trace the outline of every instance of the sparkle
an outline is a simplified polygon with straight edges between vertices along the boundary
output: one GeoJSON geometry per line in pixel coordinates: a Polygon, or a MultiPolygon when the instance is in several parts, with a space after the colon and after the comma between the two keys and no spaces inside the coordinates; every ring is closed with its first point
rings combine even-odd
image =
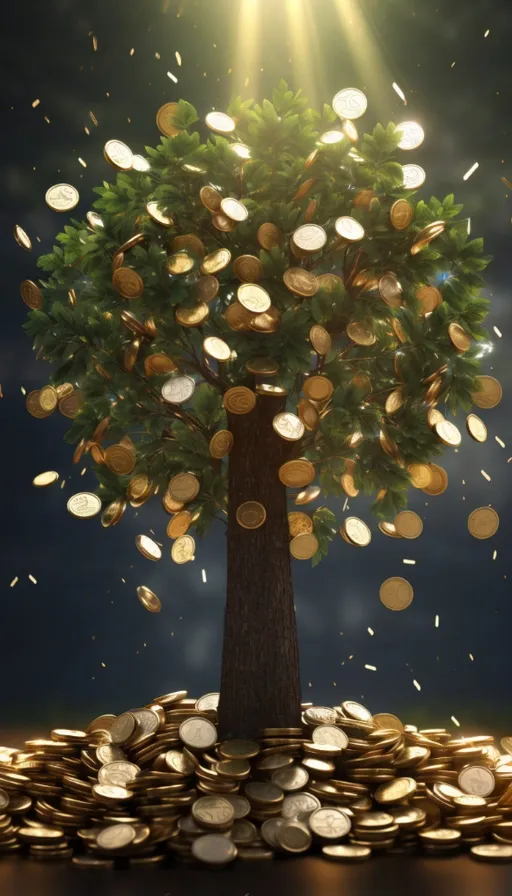
{"type": "Polygon", "coordinates": [[[175,55],[178,66],[181,66],[182,64],[182,59],[180,54],[177,50],[175,53],[175,55]]]}
{"type": "Polygon", "coordinates": [[[29,574],[28,578],[33,584],[37,584],[37,581],[35,577],[31,574],[29,574]]]}
{"type": "Polygon", "coordinates": [[[493,551],[493,555],[492,557],[493,561],[497,559],[497,550],[495,550],[493,551]]]}
{"type": "Polygon", "coordinates": [[[483,470],[480,471],[482,475],[487,481],[491,481],[491,478],[487,472],[483,470]]]}
{"type": "Polygon", "coordinates": [[[392,82],[392,87],[397,94],[402,100],[405,104],[407,104],[407,100],[402,90],[396,82],[392,82]]]}
{"type": "Polygon", "coordinates": [[[451,721],[458,727],[460,727],[460,723],[455,716],[452,715],[451,717],[451,721]]]}
{"type": "Polygon", "coordinates": [[[409,559],[405,559],[404,557],[403,562],[404,564],[413,565],[417,564],[416,563],[416,560],[409,559]]]}
{"type": "Polygon", "coordinates": [[[440,619],[439,615],[436,615],[435,618],[435,628],[439,628],[439,623],[440,619]]]}
{"type": "Polygon", "coordinates": [[[372,636],[374,636],[374,630],[370,627],[367,628],[368,633],[372,636]]]}
{"type": "Polygon", "coordinates": [[[418,691],[421,691],[421,686],[414,678],[413,683],[414,687],[415,686],[418,691]]]}
{"type": "Polygon", "coordinates": [[[495,439],[498,444],[503,448],[505,447],[505,443],[497,436],[495,436],[495,439]]]}
{"type": "Polygon", "coordinates": [[[497,326],[493,326],[493,329],[496,334],[499,338],[502,338],[502,333],[497,326]]]}
{"type": "Polygon", "coordinates": [[[32,102],[32,108],[36,108],[40,103],[40,99],[38,98],[32,102]]]}
{"type": "Polygon", "coordinates": [[[468,654],[471,661],[474,661],[474,655],[473,657],[472,653],[470,653],[468,654]]]}
{"type": "Polygon", "coordinates": [[[475,162],[471,167],[465,174],[463,177],[463,181],[467,181],[472,174],[476,171],[479,166],[479,162],[475,162]]]}
{"type": "Polygon", "coordinates": [[[377,667],[374,666],[369,664],[365,664],[364,668],[371,671],[377,671],[377,667]]]}
{"type": "Polygon", "coordinates": [[[202,579],[203,583],[206,583],[207,581],[206,570],[204,569],[202,569],[202,579]]]}
{"type": "Polygon", "coordinates": [[[490,30],[491,29],[487,29],[485,33],[484,34],[484,38],[487,38],[488,34],[489,36],[490,30]]]}
{"type": "Polygon", "coordinates": [[[78,162],[85,168],[87,167],[87,163],[80,157],[78,157],[78,162]]]}
{"type": "Polygon", "coordinates": [[[167,70],[167,75],[174,83],[178,83],[178,79],[177,78],[172,72],[168,71],[167,70]]]}

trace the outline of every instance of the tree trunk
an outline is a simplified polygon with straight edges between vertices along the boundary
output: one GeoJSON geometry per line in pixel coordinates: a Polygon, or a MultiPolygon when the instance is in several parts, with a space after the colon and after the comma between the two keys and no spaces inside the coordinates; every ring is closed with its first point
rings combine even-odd
{"type": "Polygon", "coordinates": [[[278,478],[278,468],[289,458],[293,445],[280,438],[272,428],[272,418],[284,408],[284,398],[259,395],[253,412],[243,415],[227,415],[234,442],[229,458],[228,538],[227,553],[227,588],[219,713],[219,737],[256,737],[262,727],[294,727],[300,724],[300,680],[285,487],[278,478]],[[266,509],[266,521],[259,529],[246,530],[236,520],[236,507],[248,500],[259,501],[266,509]]]}

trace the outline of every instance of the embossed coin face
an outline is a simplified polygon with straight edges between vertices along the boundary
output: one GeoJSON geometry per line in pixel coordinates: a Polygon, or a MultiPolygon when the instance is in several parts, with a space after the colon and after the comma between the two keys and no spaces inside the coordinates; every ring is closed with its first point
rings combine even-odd
{"type": "Polygon", "coordinates": [[[218,361],[228,361],[231,355],[231,350],[228,344],[222,339],[218,337],[206,337],[203,342],[203,349],[206,354],[218,361]]]}
{"type": "Polygon", "coordinates": [[[283,818],[269,818],[262,823],[261,830],[261,835],[267,844],[274,849],[279,849],[279,843],[277,839],[277,830],[285,823],[283,818]]]}
{"type": "Polygon", "coordinates": [[[133,842],[136,836],[136,830],[132,825],[123,823],[110,825],[100,830],[96,838],[97,845],[102,849],[109,851],[114,851],[122,849],[126,847],[133,842]]]}
{"type": "Polygon", "coordinates": [[[271,777],[272,783],[276,785],[286,792],[290,792],[300,790],[306,786],[309,780],[309,776],[307,770],[300,766],[293,765],[288,767],[275,770],[271,777]]]}
{"type": "Polygon", "coordinates": [[[295,414],[288,412],[282,412],[274,417],[273,422],[273,426],[274,430],[279,436],[287,441],[298,441],[303,437],[305,429],[302,421],[295,414]]]}
{"type": "Polygon", "coordinates": [[[222,212],[230,219],[239,223],[245,221],[248,217],[248,210],[242,202],[234,198],[228,197],[222,199],[220,207],[222,212]]]}
{"type": "Polygon", "coordinates": [[[298,267],[293,267],[285,271],[283,275],[283,282],[290,291],[304,297],[311,297],[315,295],[318,290],[318,281],[314,274],[298,267]]]}
{"type": "Polygon", "coordinates": [[[243,386],[236,386],[227,390],[224,394],[223,400],[224,406],[228,412],[236,414],[243,414],[250,413],[256,405],[256,396],[254,392],[248,388],[243,386]]]}
{"type": "Polygon", "coordinates": [[[146,203],[146,209],[150,217],[157,223],[165,227],[171,226],[173,222],[171,218],[165,214],[160,210],[158,201],[152,200],[146,203]]]}
{"type": "Polygon", "coordinates": [[[308,820],[309,826],[316,835],[325,839],[339,839],[346,835],[350,830],[351,824],[350,818],[340,809],[334,808],[321,808],[312,813],[308,820]]]}
{"type": "Polygon", "coordinates": [[[137,596],[142,605],[150,612],[156,613],[161,611],[161,602],[155,593],[146,586],[142,585],[137,587],[137,596]]]}
{"type": "Polygon", "coordinates": [[[476,414],[469,414],[466,420],[466,425],[469,435],[475,440],[482,443],[486,441],[487,437],[487,428],[482,420],[476,414]]]}
{"type": "Polygon", "coordinates": [[[316,375],[308,377],[304,382],[303,389],[306,396],[313,401],[327,401],[332,396],[334,389],[333,383],[325,376],[316,375]]]}
{"type": "Polygon", "coordinates": [[[468,766],[459,773],[458,780],[459,787],[466,793],[482,797],[487,797],[494,791],[495,785],[495,778],[493,772],[488,768],[484,766],[468,766]]]}
{"type": "Polygon", "coordinates": [[[336,720],[336,712],[332,707],[318,706],[312,706],[305,709],[304,716],[305,720],[310,724],[318,725],[327,724],[334,724],[336,720]]]}
{"type": "Polygon", "coordinates": [[[387,782],[379,787],[375,793],[375,800],[381,804],[390,804],[399,802],[413,796],[416,791],[416,782],[413,778],[407,777],[400,777],[391,782],[387,782]]]}
{"type": "Polygon", "coordinates": [[[402,166],[403,182],[404,188],[413,190],[417,189],[425,182],[426,174],[424,170],[421,166],[414,164],[409,164],[402,166]]]}
{"type": "Polygon", "coordinates": [[[397,129],[401,136],[397,147],[403,150],[412,150],[418,147],[423,143],[424,137],[424,132],[422,127],[417,123],[413,121],[407,121],[397,125],[397,129]]]}
{"type": "Polygon", "coordinates": [[[92,493],[82,492],[74,495],[67,501],[67,509],[75,518],[90,518],[96,516],[101,510],[101,501],[99,497],[92,493]]]}
{"type": "Polygon", "coordinates": [[[335,112],[340,118],[354,120],[362,116],[366,111],[368,103],[366,96],[359,90],[355,88],[346,88],[339,91],[334,97],[332,102],[332,106],[335,112]]]}
{"type": "Polygon", "coordinates": [[[23,300],[28,307],[32,309],[41,309],[44,303],[43,296],[41,291],[37,284],[29,280],[24,280],[20,285],[20,293],[23,300]]]}
{"type": "Polygon", "coordinates": [[[184,535],[177,538],[174,542],[171,549],[171,556],[173,561],[178,564],[184,564],[194,559],[195,551],[195,541],[193,537],[189,535],[184,535]]]}
{"type": "Polygon", "coordinates": [[[310,329],[309,338],[314,349],[318,354],[323,356],[327,355],[331,348],[332,344],[331,336],[325,328],[315,323],[310,329]]]}
{"type": "Polygon", "coordinates": [[[344,522],[343,528],[348,540],[353,544],[363,547],[368,545],[371,540],[371,532],[368,526],[361,520],[355,517],[347,517],[344,522]]]}
{"type": "Polygon", "coordinates": [[[372,713],[364,706],[354,701],[348,701],[342,702],[341,706],[343,713],[350,718],[360,721],[368,722],[372,720],[372,713]]]}
{"type": "Polygon", "coordinates": [[[292,818],[296,817],[300,820],[306,820],[311,813],[321,807],[319,799],[314,795],[307,792],[292,794],[285,796],[282,806],[281,813],[284,818],[292,818]]]}
{"type": "Polygon", "coordinates": [[[136,727],[136,719],[130,712],[125,712],[113,720],[110,730],[112,742],[115,744],[125,743],[130,739],[134,732],[136,727]]]}
{"type": "Polygon", "coordinates": [[[348,737],[344,731],[333,725],[326,724],[324,725],[319,725],[312,733],[312,739],[315,744],[326,744],[335,746],[342,750],[348,746],[348,737]]]}
{"type": "Polygon", "coordinates": [[[118,760],[106,763],[100,769],[98,773],[98,780],[100,784],[106,784],[120,786],[124,787],[128,786],[129,782],[135,779],[140,771],[138,766],[130,762],[123,760],[118,760]]]}
{"type": "Polygon", "coordinates": [[[134,299],[139,297],[143,294],[144,286],[142,279],[138,273],[130,268],[120,267],[114,271],[112,279],[113,285],[117,292],[126,299],[134,299]]]}
{"type": "Polygon", "coordinates": [[[435,428],[436,433],[444,444],[454,447],[458,447],[461,443],[461,434],[457,427],[449,421],[445,420],[436,423],[435,428]]]}
{"type": "Polygon", "coordinates": [[[214,435],[210,441],[209,446],[209,450],[212,457],[219,459],[228,455],[232,449],[233,443],[233,434],[228,430],[220,430],[214,434],[214,435]]]}
{"type": "Polygon", "coordinates": [[[387,729],[391,729],[403,732],[404,728],[402,723],[398,717],[390,713],[378,713],[373,716],[373,721],[378,728],[387,729]]]}
{"type": "Polygon", "coordinates": [[[155,561],[160,560],[162,555],[161,547],[151,538],[143,534],[138,536],[137,534],[135,542],[138,549],[146,558],[155,561]]]}
{"type": "Polygon", "coordinates": [[[120,170],[130,170],[133,166],[133,155],[128,146],[121,141],[115,139],[107,141],[105,145],[104,150],[104,154],[107,161],[114,167],[120,170]]]}
{"type": "Polygon", "coordinates": [[[491,376],[484,375],[477,377],[478,390],[471,395],[473,401],[479,408],[489,409],[494,407],[501,401],[502,395],[502,387],[498,380],[491,376]]]}
{"type": "Polygon", "coordinates": [[[200,483],[196,476],[191,473],[186,472],[175,475],[170,481],[168,487],[168,492],[175,501],[186,503],[191,501],[198,495],[200,488],[200,483]]]}
{"type": "Polygon", "coordinates": [[[211,692],[206,694],[201,697],[196,701],[195,708],[200,711],[217,710],[218,707],[220,694],[217,692],[211,692]]]}
{"type": "Polygon", "coordinates": [[[363,239],[365,232],[363,227],[355,218],[348,216],[342,216],[335,221],[335,229],[339,236],[346,240],[354,242],[363,239]]]}
{"type": "Polygon", "coordinates": [[[237,855],[237,850],[236,846],[232,841],[220,834],[206,834],[206,835],[198,837],[193,841],[191,849],[194,858],[209,865],[223,865],[227,864],[235,859],[237,855]]]}
{"type": "Polygon", "coordinates": [[[179,735],[184,744],[193,749],[204,750],[208,749],[216,743],[217,737],[217,731],[213,723],[206,719],[192,717],[182,722],[179,729],[179,735]]]}
{"type": "Polygon", "coordinates": [[[69,184],[62,183],[53,186],[48,189],[45,195],[45,200],[48,206],[53,210],[60,212],[68,211],[76,207],[79,201],[79,194],[76,188],[69,184]]]}
{"type": "MultiPolygon", "coordinates": [[[[221,797],[215,796],[206,796],[198,799],[192,806],[192,816],[196,822],[206,827],[222,827],[234,820],[234,810],[231,804],[226,800],[221,797]]],[[[193,720],[196,721],[206,721],[204,720],[193,720]]]]}
{"type": "Polygon", "coordinates": [[[312,463],[305,459],[297,459],[284,463],[279,469],[278,473],[280,481],[284,484],[291,487],[297,487],[301,488],[310,484],[315,476],[315,469],[312,463]]]}
{"type": "Polygon", "coordinates": [[[179,404],[186,402],[191,398],[195,390],[195,382],[191,377],[185,376],[173,376],[164,383],[161,389],[162,398],[168,403],[179,404]]]}
{"type": "Polygon", "coordinates": [[[387,272],[379,279],[379,294],[389,307],[399,307],[402,303],[402,288],[395,274],[391,272],[387,272]]]}
{"type": "Polygon", "coordinates": [[[410,204],[404,199],[400,199],[394,202],[390,211],[390,218],[392,226],[397,230],[405,230],[411,222],[413,218],[413,210],[410,204]]]}
{"type": "Polygon", "coordinates": [[[231,252],[226,248],[220,248],[205,257],[201,265],[201,271],[205,274],[214,274],[226,268],[231,259],[231,252]]]}
{"type": "Polygon", "coordinates": [[[244,283],[238,287],[237,294],[238,301],[244,308],[252,313],[262,313],[268,310],[271,304],[271,300],[267,291],[258,285],[253,283],[244,283]]]}
{"type": "Polygon", "coordinates": [[[412,601],[414,594],[412,587],[408,581],[401,577],[392,577],[385,580],[380,587],[379,595],[382,602],[387,608],[396,611],[403,610],[409,606],[412,601]]]}
{"type": "Polygon", "coordinates": [[[376,340],[375,334],[368,329],[362,324],[356,321],[351,321],[346,328],[346,332],[350,339],[354,342],[359,345],[369,346],[375,344],[376,340]]]}
{"type": "Polygon", "coordinates": [[[327,241],[327,235],[325,231],[321,226],[314,224],[304,224],[294,231],[292,239],[297,248],[307,253],[312,253],[320,251],[325,245],[327,241]]]}
{"type": "Polygon", "coordinates": [[[233,132],[236,127],[235,121],[228,115],[221,112],[214,111],[207,114],[205,121],[208,127],[217,133],[224,134],[233,132]]]}
{"type": "Polygon", "coordinates": [[[420,536],[423,530],[423,523],[420,517],[412,511],[401,511],[395,518],[394,525],[397,532],[402,538],[414,539],[420,536]]]}
{"type": "Polygon", "coordinates": [[[475,510],[471,513],[468,519],[468,527],[470,532],[475,538],[484,539],[491,537],[495,534],[499,526],[499,517],[497,513],[493,508],[487,507],[483,507],[475,510]]]}
{"type": "Polygon", "coordinates": [[[119,475],[127,475],[133,471],[135,463],[135,459],[132,452],[122,444],[116,444],[108,447],[105,453],[105,462],[109,469],[113,472],[119,475]]]}
{"type": "Polygon", "coordinates": [[[181,132],[173,123],[174,117],[178,110],[178,103],[174,102],[169,102],[160,107],[157,112],[156,121],[158,127],[163,136],[171,137],[181,132]]]}

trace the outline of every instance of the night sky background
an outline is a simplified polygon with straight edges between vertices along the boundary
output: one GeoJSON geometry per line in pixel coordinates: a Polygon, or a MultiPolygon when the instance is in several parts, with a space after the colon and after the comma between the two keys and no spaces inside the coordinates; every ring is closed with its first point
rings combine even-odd
{"type": "Polygon", "coordinates": [[[406,0],[163,0],[32,0],[11,5],[1,38],[1,214],[2,324],[0,331],[1,432],[0,741],[16,728],[41,733],[46,727],[82,725],[99,712],[120,712],[172,689],[186,688],[192,696],[218,689],[225,585],[225,529],[221,525],[197,547],[195,563],[174,566],[165,529],[167,518],[156,501],[136,512],[129,508],[119,527],[103,531],[99,520],[75,520],[66,512],[66,500],[75,492],[96,487],[92,474],[82,476],[62,438],[69,422],[58,414],[41,421],[28,416],[22,391],[38,388],[50,379],[50,367],[36,360],[22,328],[27,310],[18,293],[21,279],[37,279],[36,254],[48,251],[66,219],[45,207],[46,188],[63,180],[78,187],[82,200],[73,215],[80,218],[92,206],[92,187],[114,176],[101,151],[107,138],[122,138],[136,153],[160,140],[154,116],[162,103],[183,98],[195,104],[202,119],[211,108],[224,109],[233,90],[262,100],[281,76],[306,91],[313,103],[330,102],[336,91],[349,85],[365,90],[370,108],[358,125],[360,132],[380,121],[417,119],[426,131],[425,145],[402,160],[422,163],[428,175],[420,196],[455,194],[471,218],[472,235],[483,235],[494,261],[486,273],[492,304],[487,324],[494,344],[482,371],[497,376],[505,389],[499,408],[479,412],[490,430],[486,445],[475,444],[464,431],[460,451],[447,450],[441,462],[449,474],[449,489],[437,499],[411,489],[409,506],[424,518],[424,533],[418,541],[393,540],[381,535],[364,499],[351,502],[350,510],[372,525],[373,543],[362,551],[337,538],[321,567],[295,562],[294,570],[304,699],[329,705],[352,697],[373,710],[394,712],[407,722],[453,728],[452,714],[461,722],[461,732],[511,734],[510,671],[512,565],[510,561],[512,449],[512,402],[510,257],[512,200],[499,178],[512,175],[510,48],[512,44],[512,17],[506,0],[406,0]],[[377,594],[382,580],[400,574],[412,582],[416,597],[406,612],[393,613],[383,607],[377,594]],[[487,503],[500,513],[501,526],[493,540],[477,541],[467,533],[468,513],[487,503]],[[163,560],[152,564],[136,551],[135,535],[152,529],[165,546],[163,560]],[[160,615],[147,613],[135,596],[138,584],[151,586],[163,603],[160,615]],[[65,482],[40,491],[31,486],[33,475],[53,468],[65,482]],[[35,247],[30,255],[17,246],[11,234],[16,222],[27,230],[35,247]],[[462,176],[476,160],[480,166],[466,183],[462,176]],[[407,107],[391,87],[396,81],[408,99],[407,107]]]}

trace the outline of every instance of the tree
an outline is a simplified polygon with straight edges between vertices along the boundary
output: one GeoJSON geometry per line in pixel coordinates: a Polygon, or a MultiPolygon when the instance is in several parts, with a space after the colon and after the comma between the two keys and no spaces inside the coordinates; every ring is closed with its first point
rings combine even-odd
{"type": "Polygon", "coordinates": [[[86,222],[73,220],[58,237],[53,252],[38,259],[47,280],[24,287],[32,308],[26,327],[42,357],[57,364],[50,385],[28,398],[40,417],[57,405],[73,420],[66,439],[76,444],[75,459],[88,452],[98,479],[105,526],[118,522],[128,501],[135,507],[156,494],[168,513],[173,558],[180,563],[194,556],[193,534],[202,537],[216,517],[227,515],[227,595],[220,703],[220,735],[251,735],[263,727],[292,727],[300,722],[300,687],[290,555],[320,561],[336,533],[336,515],[323,504],[308,515],[299,508],[287,516],[287,500],[306,504],[321,494],[336,499],[374,493],[374,514],[389,520],[405,505],[410,484],[437,493],[444,488],[443,472],[430,464],[458,435],[436,406],[442,401],[448,410],[470,409],[473,398],[490,407],[495,380],[477,377],[487,302],[480,294],[485,258],[481,239],[471,239],[454,198],[417,200],[414,193],[424,177],[417,165],[404,169],[395,156],[423,139],[416,125],[379,125],[359,139],[353,120],[367,107],[359,91],[342,91],[321,113],[308,108],[306,99],[280,82],[271,102],[234,99],[227,112],[207,115],[210,136],[202,141],[195,109],[185,101],[164,106],[156,116],[163,136],[157,149],[147,148],[146,162],[115,140],[106,145],[106,159],[120,170],[114,183],[104,182],[86,222]]]}

